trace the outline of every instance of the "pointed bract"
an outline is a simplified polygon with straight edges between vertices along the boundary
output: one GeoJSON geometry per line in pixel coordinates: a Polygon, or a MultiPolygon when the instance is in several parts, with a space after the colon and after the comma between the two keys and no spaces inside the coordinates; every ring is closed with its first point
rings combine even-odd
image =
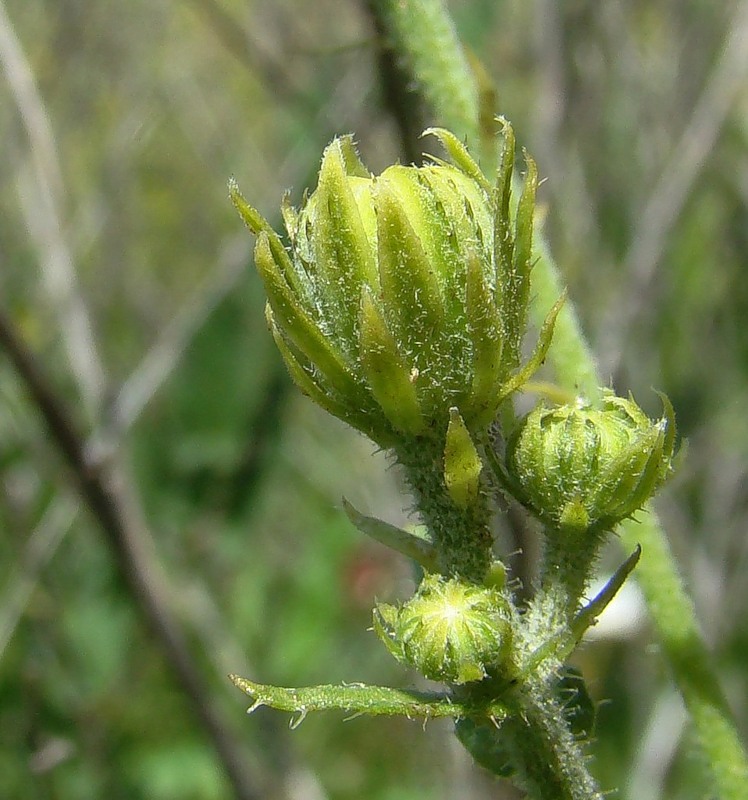
{"type": "Polygon", "coordinates": [[[438,139],[449,155],[454,164],[486,191],[490,191],[490,185],[477,163],[472,157],[464,144],[453,133],[446,129],[437,127],[430,127],[423,132],[422,136],[433,135],[438,139]]]}
{"type": "Polygon", "coordinates": [[[361,304],[360,339],[361,350],[360,357],[364,375],[374,397],[394,427],[400,432],[415,436],[421,433],[425,426],[414,384],[414,375],[400,355],[397,344],[369,293],[365,290],[361,304]]]}
{"type": "Polygon", "coordinates": [[[444,457],[444,478],[446,487],[453,502],[460,508],[466,508],[474,503],[480,490],[480,476],[482,468],[482,461],[471,438],[470,434],[457,408],[451,408],[450,413],[450,419],[447,430],[444,457]]]}

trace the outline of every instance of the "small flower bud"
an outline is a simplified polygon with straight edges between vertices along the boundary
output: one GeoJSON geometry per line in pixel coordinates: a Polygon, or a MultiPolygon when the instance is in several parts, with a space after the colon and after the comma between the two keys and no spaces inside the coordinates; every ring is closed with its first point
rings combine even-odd
{"type": "Polygon", "coordinates": [[[392,654],[399,660],[412,666],[428,679],[460,684],[483,679],[490,670],[498,669],[506,662],[511,646],[511,627],[509,622],[506,601],[496,588],[487,588],[432,574],[424,578],[416,595],[400,608],[382,604],[377,607],[374,616],[375,629],[392,654]]]}
{"type": "MultiPolygon", "coordinates": [[[[232,181],[230,191],[234,204],[257,239],[255,262],[268,294],[267,320],[295,383],[318,404],[387,447],[405,437],[444,436],[452,408],[457,408],[468,431],[483,429],[494,419],[500,401],[526,377],[519,364],[520,342],[525,331],[532,249],[533,211],[538,172],[527,155],[527,173],[515,223],[509,211],[515,145],[510,125],[505,125],[502,165],[493,188],[462,144],[449,132],[433,128],[453,163],[439,161],[420,167],[393,165],[374,178],[361,163],[350,136],[335,139],[324,152],[317,187],[296,212],[285,201],[282,211],[291,246],[289,253],[266,221],[245,201],[232,181]]],[[[544,352],[550,342],[551,325],[540,348],[544,352]]]]}
{"type": "Polygon", "coordinates": [[[632,399],[624,399],[607,392],[600,409],[581,404],[548,409],[540,405],[526,416],[508,442],[506,456],[508,487],[516,497],[546,524],[555,528],[580,531],[593,528],[599,531],[610,529],[642,507],[669,475],[674,451],[675,425],[673,408],[663,395],[664,417],[657,422],[650,420],[632,399]]]}

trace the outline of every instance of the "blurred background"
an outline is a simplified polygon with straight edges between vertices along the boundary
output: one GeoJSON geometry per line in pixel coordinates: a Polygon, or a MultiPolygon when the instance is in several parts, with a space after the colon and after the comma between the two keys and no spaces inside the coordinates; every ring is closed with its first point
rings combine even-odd
{"type": "MultiPolygon", "coordinates": [[[[407,524],[409,502],[383,455],[292,390],[264,326],[262,293],[251,267],[251,240],[227,200],[226,180],[233,174],[250,201],[274,221],[284,189],[297,201],[314,179],[322,149],[334,134],[354,131],[366,164],[375,172],[401,156],[400,134],[388,104],[387,75],[368,3],[351,0],[0,0],[0,310],[11,321],[46,389],[64,404],[62,416],[77,434],[82,485],[57,446],[10,358],[0,353],[0,797],[17,798],[367,800],[516,797],[480,773],[452,740],[449,723],[318,715],[289,732],[287,715],[264,709],[246,718],[247,700],[225,678],[231,672],[282,685],[358,680],[406,687],[415,681],[367,631],[374,597],[389,601],[409,591],[409,564],[355,532],[341,510],[340,498],[396,524],[407,524]]],[[[450,4],[459,35],[496,85],[498,106],[540,164],[545,232],[606,377],[655,415],[660,411],[652,386],[669,394],[690,449],[681,470],[657,502],[743,733],[748,729],[748,279],[748,2],[685,0],[586,2],[467,0],[450,4]]],[[[631,589],[578,658],[599,708],[594,767],[604,787],[636,800],[701,798],[705,794],[681,704],[670,682],[636,591],[631,589]]],[[[615,567],[623,554],[614,542],[601,567],[615,567]]]]}

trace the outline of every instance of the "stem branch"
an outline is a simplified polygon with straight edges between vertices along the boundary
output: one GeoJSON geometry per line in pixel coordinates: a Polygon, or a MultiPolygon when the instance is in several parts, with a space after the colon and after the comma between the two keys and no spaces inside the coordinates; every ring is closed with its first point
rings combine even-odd
{"type": "Polygon", "coordinates": [[[245,756],[237,745],[233,734],[223,721],[193,660],[181,628],[172,611],[164,578],[149,550],[150,540],[128,501],[124,476],[112,465],[90,463],[83,439],[75,428],[71,415],[49,384],[4,312],[0,311],[0,349],[4,349],[43,418],[52,437],[68,464],[78,485],[80,494],[108,541],[116,557],[116,563],[142,614],[163,649],[166,659],[190,701],[194,712],[205,728],[238,798],[242,800],[257,800],[261,795],[247,769],[245,756]]]}

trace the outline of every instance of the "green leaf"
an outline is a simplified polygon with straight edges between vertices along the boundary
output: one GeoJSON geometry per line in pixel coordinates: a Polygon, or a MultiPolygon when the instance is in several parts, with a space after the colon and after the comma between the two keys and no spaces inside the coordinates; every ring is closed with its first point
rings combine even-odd
{"type": "MultiPolygon", "coordinates": [[[[432,347],[428,345],[429,340],[438,340],[438,333],[441,329],[444,309],[438,280],[420,239],[411,225],[400,189],[404,190],[405,181],[399,181],[397,189],[393,184],[395,180],[394,175],[385,181],[381,177],[377,184],[377,236],[382,303],[394,328],[393,332],[406,357],[417,360],[425,365],[429,364],[432,347]]],[[[417,217],[420,212],[412,198],[406,198],[417,217]]]]}
{"type": "Polygon", "coordinates": [[[349,138],[334,140],[325,150],[319,177],[318,187],[314,195],[315,208],[313,238],[318,277],[326,284],[326,293],[335,306],[336,323],[340,330],[339,338],[352,342],[358,322],[358,307],[362,285],[377,286],[375,253],[367,238],[347,172],[345,152],[349,152],[352,148],[349,138]]]}
{"type": "Polygon", "coordinates": [[[466,317],[472,342],[472,383],[468,407],[464,409],[468,422],[477,427],[482,427],[489,424],[495,416],[500,399],[499,394],[500,380],[502,372],[502,356],[503,346],[501,321],[498,309],[492,297],[478,253],[473,252],[468,256],[466,268],[466,317]]]}
{"type": "Polygon", "coordinates": [[[502,150],[494,195],[494,266],[499,296],[499,302],[502,306],[505,298],[510,289],[508,283],[513,262],[514,240],[511,224],[510,203],[515,152],[515,141],[513,129],[509,123],[504,121],[502,150]]]}
{"type": "Polygon", "coordinates": [[[554,688],[554,692],[563,706],[565,717],[573,734],[580,739],[588,740],[593,735],[596,716],[596,711],[594,703],[589,693],[581,671],[574,667],[565,664],[554,688]]]}
{"type": "Polygon", "coordinates": [[[574,639],[574,647],[579,642],[587,629],[596,623],[598,618],[613,599],[639,561],[641,554],[641,548],[638,544],[635,549],[627,559],[616,571],[596,597],[577,613],[571,626],[574,639]]]}
{"type": "Polygon", "coordinates": [[[283,332],[293,343],[322,373],[339,394],[352,406],[365,405],[366,401],[363,388],[359,385],[342,355],[325,336],[300,301],[298,296],[286,281],[273,254],[268,233],[261,231],[255,249],[255,263],[266,290],[276,323],[283,332]]]}
{"type": "Polygon", "coordinates": [[[468,751],[475,761],[482,767],[498,777],[510,778],[515,772],[513,764],[514,753],[510,749],[510,742],[496,725],[488,720],[478,720],[471,718],[464,718],[456,721],[455,732],[458,739],[468,751]]]}
{"type": "Polygon", "coordinates": [[[397,527],[378,519],[361,514],[347,499],[342,498],[343,508],[349,519],[358,530],[384,545],[395,550],[417,562],[429,572],[436,572],[438,557],[436,548],[430,540],[424,537],[409,533],[397,527]]]}
{"type": "Polygon", "coordinates": [[[437,138],[449,155],[452,163],[480,185],[486,192],[490,192],[490,185],[482,171],[465,146],[454,133],[444,128],[430,127],[423,132],[422,137],[432,135],[437,138]]]}
{"type": "Polygon", "coordinates": [[[544,361],[553,339],[556,320],[566,300],[566,292],[564,292],[549,311],[541,329],[535,349],[525,365],[514,374],[501,388],[501,399],[504,399],[524,385],[540,367],[544,361]]]}
{"type": "Polygon", "coordinates": [[[444,717],[460,718],[474,716],[497,720],[503,719],[507,713],[506,709],[501,703],[493,701],[480,706],[473,703],[459,701],[444,693],[431,693],[362,684],[336,685],[325,685],[297,688],[276,687],[257,683],[235,675],[229,675],[232,682],[250,697],[253,702],[248,714],[263,706],[300,715],[292,722],[292,727],[299,725],[309,711],[339,710],[357,715],[362,714],[431,718],[444,717]]]}
{"type": "Polygon", "coordinates": [[[239,190],[236,180],[231,178],[228,185],[231,201],[248,228],[256,235],[263,233],[267,234],[269,248],[284,277],[294,288],[298,290],[294,283],[295,274],[291,260],[279,237],[264,217],[248,203],[239,190]]]}
{"type": "Polygon", "coordinates": [[[355,407],[345,403],[338,396],[319,382],[320,371],[315,371],[287,340],[275,321],[272,310],[267,303],[266,308],[266,317],[270,331],[292,379],[301,392],[329,413],[366,434],[382,447],[392,446],[391,432],[388,430],[384,418],[378,426],[376,416],[370,413],[362,413],[355,407]]]}

